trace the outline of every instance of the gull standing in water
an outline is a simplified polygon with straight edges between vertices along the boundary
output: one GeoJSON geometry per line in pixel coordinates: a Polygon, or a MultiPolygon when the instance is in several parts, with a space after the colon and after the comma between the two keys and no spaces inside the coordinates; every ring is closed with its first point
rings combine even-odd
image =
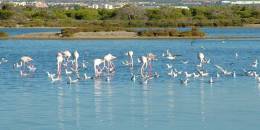
{"type": "Polygon", "coordinates": [[[132,77],[131,75],[131,81],[135,82],[136,81],[136,77],[134,73],[131,73],[132,77]]]}
{"type": "Polygon", "coordinates": [[[251,66],[254,68],[257,68],[258,64],[258,60],[256,59],[252,64],[251,66]]]}
{"type": "Polygon", "coordinates": [[[176,55],[175,55],[169,51],[169,48],[168,50],[167,48],[166,53],[167,54],[163,53],[162,56],[169,60],[175,60],[176,59],[176,55]]]}
{"type": "Polygon", "coordinates": [[[209,83],[212,84],[214,83],[213,79],[214,78],[210,77],[209,83]]]}
{"type": "Polygon", "coordinates": [[[235,54],[235,58],[238,59],[238,55],[239,56],[237,52],[235,54]]]}
{"type": "Polygon", "coordinates": [[[72,80],[72,79],[69,75],[67,84],[74,84],[78,82],[80,80],[78,79],[72,80]]]}
{"type": "Polygon", "coordinates": [[[193,76],[193,74],[190,74],[186,71],[185,70],[184,75],[186,78],[189,78],[193,76]]]}
{"type": "Polygon", "coordinates": [[[87,76],[86,72],[85,74],[84,72],[84,80],[87,80],[93,78],[88,76],[87,76]]]}
{"type": "Polygon", "coordinates": [[[220,66],[219,65],[215,65],[215,67],[219,69],[224,75],[231,75],[233,73],[224,69],[220,66]]]}
{"type": "Polygon", "coordinates": [[[258,76],[257,75],[256,79],[259,84],[260,82],[260,77],[258,76]]]}
{"type": "Polygon", "coordinates": [[[200,52],[199,52],[197,56],[197,57],[199,60],[200,64],[196,66],[201,67],[202,67],[203,64],[209,64],[210,63],[210,59],[208,60],[206,59],[204,53],[200,52]]]}
{"type": "Polygon", "coordinates": [[[189,79],[187,77],[186,79],[182,79],[180,80],[181,84],[187,85],[189,81],[189,79]]]}
{"type": "Polygon", "coordinates": [[[173,65],[171,64],[166,64],[166,65],[168,69],[172,69],[173,65]]]}
{"type": "Polygon", "coordinates": [[[51,73],[47,71],[46,73],[48,76],[48,78],[52,79],[50,78],[55,76],[55,74],[51,74],[51,73]]]}
{"type": "Polygon", "coordinates": [[[8,61],[6,58],[2,57],[0,63],[0,64],[5,63],[9,62],[8,61]]]}
{"type": "Polygon", "coordinates": [[[205,61],[205,55],[201,52],[199,52],[197,56],[197,57],[199,60],[200,64],[196,66],[201,67],[202,67],[202,65],[205,61]]]}
{"type": "Polygon", "coordinates": [[[236,73],[237,72],[233,71],[233,78],[236,78],[236,73]]]}

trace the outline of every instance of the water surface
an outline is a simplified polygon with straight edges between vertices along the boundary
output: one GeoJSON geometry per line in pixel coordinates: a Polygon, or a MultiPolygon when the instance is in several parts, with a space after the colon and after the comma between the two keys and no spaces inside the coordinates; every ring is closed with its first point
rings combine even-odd
{"type": "MultiPolygon", "coordinates": [[[[45,129],[52,130],[91,129],[91,130],[138,129],[161,129],[170,130],[174,129],[189,130],[217,130],[221,129],[226,130],[235,130],[242,129],[258,130],[260,119],[260,87],[254,78],[239,75],[243,73],[243,68],[250,70],[250,65],[255,59],[259,59],[260,53],[260,45],[258,40],[231,40],[223,42],[216,40],[196,40],[191,46],[191,40],[175,40],[170,40],[0,40],[0,57],[5,57],[9,60],[7,64],[0,64],[0,129],[39,130],[45,129]],[[63,81],[59,83],[53,84],[47,78],[45,71],[55,72],[56,66],[56,53],[66,49],[73,51],[77,49],[80,54],[80,63],[83,59],[89,62],[88,68],[85,72],[89,75],[93,75],[93,70],[92,66],[94,58],[102,58],[105,54],[111,53],[119,58],[114,62],[117,68],[115,75],[110,83],[106,82],[104,78],[97,80],[80,81],[78,84],[70,85],[66,83],[66,76],[63,74],[63,81]],[[214,84],[207,84],[208,78],[191,79],[191,81],[187,86],[180,84],[179,78],[175,79],[167,76],[167,70],[165,64],[170,62],[176,69],[191,72],[196,70],[195,65],[198,64],[197,55],[198,51],[203,51],[207,57],[211,58],[211,64],[204,66],[214,77],[216,70],[213,64],[218,64],[230,70],[238,72],[237,78],[229,77],[218,78],[214,84]],[[134,72],[139,73],[140,66],[137,62],[136,58],[151,52],[155,53],[160,59],[153,64],[153,71],[160,72],[161,78],[151,80],[147,85],[130,82],[130,70],[120,63],[128,58],[123,53],[129,50],[134,50],[135,66],[134,72]],[[24,78],[20,77],[18,72],[12,69],[12,65],[18,61],[22,55],[29,55],[33,57],[37,70],[33,76],[24,78]],[[170,61],[163,59],[161,55],[167,48],[175,53],[182,55],[175,61],[170,61]],[[183,60],[189,60],[189,64],[184,66],[181,62],[183,60]],[[235,52],[239,53],[239,59],[235,60],[235,52]]],[[[259,73],[259,68],[255,70],[259,73]]]]}

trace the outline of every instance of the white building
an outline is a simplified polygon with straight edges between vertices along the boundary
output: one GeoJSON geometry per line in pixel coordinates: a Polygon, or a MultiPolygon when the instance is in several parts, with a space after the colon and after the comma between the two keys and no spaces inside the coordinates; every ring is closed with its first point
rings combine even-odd
{"type": "Polygon", "coordinates": [[[44,2],[42,2],[38,1],[40,2],[35,2],[35,7],[40,8],[48,8],[48,5],[44,2]]]}
{"type": "Polygon", "coordinates": [[[184,9],[189,10],[189,7],[187,6],[174,6],[174,8],[180,9],[184,9]]]}
{"type": "Polygon", "coordinates": [[[99,5],[98,4],[94,4],[93,3],[92,8],[97,9],[99,8],[99,5]]]}
{"type": "Polygon", "coordinates": [[[26,6],[28,4],[25,2],[9,2],[9,3],[14,5],[15,6],[26,6]]]}
{"type": "Polygon", "coordinates": [[[106,9],[113,9],[113,5],[109,4],[105,4],[104,7],[106,9]]]}
{"type": "Polygon", "coordinates": [[[221,1],[221,4],[225,4],[238,5],[255,5],[260,4],[260,1],[221,1]]]}

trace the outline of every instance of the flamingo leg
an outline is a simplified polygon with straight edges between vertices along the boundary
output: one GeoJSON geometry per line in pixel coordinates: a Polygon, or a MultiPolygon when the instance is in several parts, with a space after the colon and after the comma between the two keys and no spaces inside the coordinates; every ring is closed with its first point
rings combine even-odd
{"type": "Polygon", "coordinates": [[[152,65],[150,61],[149,64],[149,76],[152,76],[152,65]]]}

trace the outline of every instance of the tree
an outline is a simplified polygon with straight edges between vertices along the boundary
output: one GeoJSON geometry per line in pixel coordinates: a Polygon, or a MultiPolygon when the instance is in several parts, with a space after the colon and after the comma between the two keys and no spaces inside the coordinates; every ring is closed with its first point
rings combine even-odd
{"type": "Polygon", "coordinates": [[[125,6],[121,8],[116,11],[116,17],[123,20],[130,20],[128,21],[135,20],[143,20],[147,19],[146,15],[145,14],[145,10],[143,8],[132,5],[125,5],[125,6]]]}
{"type": "Polygon", "coordinates": [[[9,19],[12,15],[13,16],[14,13],[12,11],[4,10],[0,10],[0,19],[3,20],[9,19]]]}
{"type": "Polygon", "coordinates": [[[115,10],[101,9],[99,10],[98,11],[98,12],[100,16],[100,20],[105,20],[110,19],[116,16],[116,14],[115,10]]]}

